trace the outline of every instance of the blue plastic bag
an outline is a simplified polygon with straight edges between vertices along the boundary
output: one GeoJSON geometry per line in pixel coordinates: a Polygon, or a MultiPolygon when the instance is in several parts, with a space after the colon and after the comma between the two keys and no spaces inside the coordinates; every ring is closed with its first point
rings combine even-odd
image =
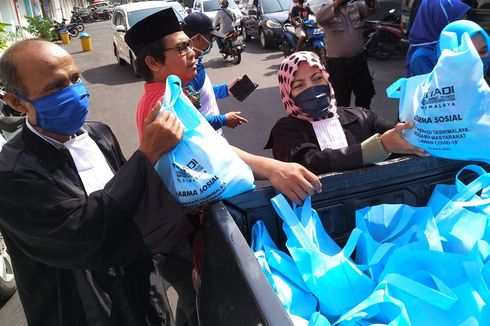
{"type": "Polygon", "coordinates": [[[399,300],[390,295],[389,286],[387,282],[381,282],[372,294],[362,302],[341,316],[333,325],[340,325],[344,326],[351,325],[382,325],[405,326],[410,326],[411,324],[407,312],[403,303],[399,300]]]}
{"type": "Polygon", "coordinates": [[[424,149],[433,156],[452,159],[490,161],[490,152],[487,147],[490,140],[490,90],[484,78],[482,62],[469,36],[466,32],[462,37],[461,45],[453,51],[447,49],[443,51],[436,65],[431,73],[408,78],[400,79],[387,88],[387,94],[389,98],[399,98],[399,116],[401,121],[415,121],[415,127],[404,131],[403,137],[411,144],[424,149]]]}
{"type": "Polygon", "coordinates": [[[383,270],[389,256],[396,250],[416,250],[424,249],[429,250],[442,251],[440,238],[434,218],[430,209],[426,207],[412,207],[407,205],[395,204],[384,204],[379,206],[367,207],[356,211],[356,226],[362,233],[356,248],[356,262],[357,264],[366,266],[366,271],[376,282],[383,270]]]}
{"type": "Polygon", "coordinates": [[[392,255],[389,260],[381,277],[381,281],[389,285],[391,295],[401,301],[405,307],[412,325],[489,325],[490,317],[487,305],[490,298],[490,292],[482,276],[483,263],[468,256],[457,254],[424,250],[414,250],[392,255]]]}
{"type": "Polygon", "coordinates": [[[309,204],[302,208],[300,221],[296,215],[300,210],[294,211],[282,194],[272,197],[272,204],[284,223],[284,230],[288,239],[286,245],[307,286],[320,302],[320,312],[330,320],[334,320],[338,317],[364,300],[371,294],[375,286],[373,281],[359,270],[350,258],[361,232],[353,233],[343,250],[339,250],[323,228],[314,228],[316,235],[316,240],[313,234],[308,232],[306,226],[312,218],[318,220],[310,225],[321,225],[318,215],[309,204]]]}
{"type": "Polygon", "coordinates": [[[171,192],[183,207],[199,206],[212,201],[229,198],[243,192],[254,189],[254,178],[250,167],[241,160],[229,145],[225,138],[217,134],[201,114],[195,108],[183,92],[181,82],[177,76],[172,75],[167,78],[165,92],[162,105],[162,110],[168,110],[176,114],[184,128],[184,136],[177,146],[168,153],[162,156],[157,163],[155,168],[170,192],[171,192]]]}
{"type": "MultiPolygon", "coordinates": [[[[252,229],[252,249],[257,260],[272,287],[278,296],[283,306],[290,316],[293,321],[298,320],[308,321],[317,309],[318,301],[313,295],[304,282],[299,271],[291,257],[280,251],[271,239],[263,222],[259,220],[254,225],[252,229]]],[[[299,324],[298,321],[295,325],[299,324]]]]}
{"type": "Polygon", "coordinates": [[[490,183],[490,173],[488,173],[482,168],[476,165],[468,165],[459,171],[455,179],[456,181],[454,185],[446,185],[440,184],[436,186],[429,200],[428,205],[433,211],[439,232],[442,238],[443,251],[466,254],[471,251],[478,241],[486,238],[486,233],[488,236],[488,226],[490,210],[490,203],[488,198],[490,183]],[[467,185],[463,184],[460,180],[460,176],[462,172],[468,170],[474,172],[479,176],[467,185]],[[482,191],[481,195],[476,194],[482,191]]]}

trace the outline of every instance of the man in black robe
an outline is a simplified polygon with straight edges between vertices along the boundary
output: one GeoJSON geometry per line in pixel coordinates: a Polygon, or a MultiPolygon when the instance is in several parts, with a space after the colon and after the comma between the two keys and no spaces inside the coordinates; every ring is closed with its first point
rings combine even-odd
{"type": "Polygon", "coordinates": [[[2,148],[0,156],[0,226],[12,260],[19,294],[29,325],[168,325],[165,290],[151,259],[152,254],[173,252],[192,230],[188,217],[164,186],[154,169],[157,159],[181,140],[183,130],[175,116],[167,112],[158,113],[157,105],[146,120],[143,139],[138,150],[126,162],[115,137],[107,125],[86,121],[88,102],[88,94],[80,78],[80,73],[70,55],[57,45],[41,40],[32,39],[18,42],[5,52],[0,60],[0,77],[6,90],[5,101],[18,111],[26,113],[26,124],[20,134],[2,148]]]}

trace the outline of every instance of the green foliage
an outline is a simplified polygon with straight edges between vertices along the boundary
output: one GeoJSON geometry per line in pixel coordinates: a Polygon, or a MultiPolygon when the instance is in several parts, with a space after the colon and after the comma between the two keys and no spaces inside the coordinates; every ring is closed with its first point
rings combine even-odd
{"type": "Polygon", "coordinates": [[[53,27],[53,23],[50,21],[41,17],[29,17],[25,16],[29,24],[27,28],[27,31],[32,34],[39,37],[49,41],[52,41],[52,34],[51,30],[53,27]]]}
{"type": "Polygon", "coordinates": [[[6,49],[12,40],[13,33],[8,30],[6,28],[12,25],[6,23],[0,22],[0,49],[6,49]]]}

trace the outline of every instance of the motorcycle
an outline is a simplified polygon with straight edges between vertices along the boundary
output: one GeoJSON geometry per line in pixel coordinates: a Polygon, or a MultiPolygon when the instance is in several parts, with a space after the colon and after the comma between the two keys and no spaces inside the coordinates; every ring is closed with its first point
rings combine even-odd
{"type": "Polygon", "coordinates": [[[54,21],[53,24],[52,32],[55,39],[57,40],[61,39],[60,34],[61,30],[66,30],[71,37],[74,37],[78,36],[80,32],[84,30],[84,26],[83,24],[75,23],[66,24],[66,19],[63,18],[61,23],[54,21]]]}
{"type": "Polygon", "coordinates": [[[109,20],[113,17],[112,16],[110,12],[106,10],[92,10],[91,14],[93,18],[96,21],[98,21],[103,20],[101,21],[109,20]]]}
{"type": "MultiPolygon", "coordinates": [[[[325,63],[326,59],[326,46],[324,38],[324,33],[322,28],[317,24],[315,20],[311,19],[307,19],[303,21],[302,26],[306,34],[306,38],[302,46],[302,50],[310,51],[316,53],[320,58],[321,62],[325,63]]],[[[295,27],[290,23],[285,23],[283,26],[284,35],[281,43],[279,47],[283,54],[285,58],[295,52],[297,42],[298,38],[296,36],[295,31],[295,27]]]]}
{"type": "Polygon", "coordinates": [[[408,41],[403,32],[401,20],[401,14],[394,9],[391,9],[385,17],[380,21],[372,21],[368,20],[364,21],[364,31],[363,29],[364,44],[368,57],[373,57],[378,60],[387,60],[395,54],[405,53],[408,48],[408,41]]]}
{"type": "Polygon", "coordinates": [[[241,54],[245,47],[245,45],[242,40],[238,39],[238,31],[233,31],[228,33],[223,40],[223,46],[222,55],[225,60],[229,57],[233,59],[233,64],[239,64],[241,61],[241,54]]]}
{"type": "Polygon", "coordinates": [[[73,12],[72,10],[72,17],[70,23],[76,23],[84,25],[82,24],[84,23],[92,23],[94,22],[94,18],[93,18],[91,13],[86,11],[78,11],[74,10],[73,12]]]}

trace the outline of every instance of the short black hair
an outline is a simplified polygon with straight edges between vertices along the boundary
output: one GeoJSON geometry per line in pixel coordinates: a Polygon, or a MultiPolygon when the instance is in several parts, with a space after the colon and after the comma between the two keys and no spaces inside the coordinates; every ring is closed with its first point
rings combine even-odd
{"type": "Polygon", "coordinates": [[[154,41],[144,47],[140,50],[138,55],[135,61],[135,65],[136,71],[146,82],[153,82],[153,78],[152,71],[147,65],[145,61],[145,57],[149,56],[153,57],[156,61],[162,64],[165,62],[165,46],[164,37],[154,41]]]}

